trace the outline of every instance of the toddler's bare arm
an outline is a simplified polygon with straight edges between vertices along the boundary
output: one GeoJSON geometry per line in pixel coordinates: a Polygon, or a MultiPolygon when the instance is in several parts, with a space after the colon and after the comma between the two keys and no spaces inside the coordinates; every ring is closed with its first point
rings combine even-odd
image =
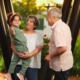
{"type": "Polygon", "coordinates": [[[14,27],[10,27],[11,33],[13,35],[15,35],[15,32],[14,27]]]}

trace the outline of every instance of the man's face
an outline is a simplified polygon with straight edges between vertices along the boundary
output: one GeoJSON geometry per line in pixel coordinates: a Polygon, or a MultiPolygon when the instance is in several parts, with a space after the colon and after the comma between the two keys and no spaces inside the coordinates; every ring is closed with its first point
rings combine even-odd
{"type": "Polygon", "coordinates": [[[52,16],[49,12],[47,15],[47,20],[49,25],[52,26],[54,23],[54,16],[52,16]]]}

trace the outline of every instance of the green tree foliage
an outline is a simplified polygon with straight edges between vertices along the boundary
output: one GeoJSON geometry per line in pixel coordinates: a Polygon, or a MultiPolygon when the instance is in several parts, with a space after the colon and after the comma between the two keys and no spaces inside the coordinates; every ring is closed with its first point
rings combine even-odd
{"type": "Polygon", "coordinates": [[[43,40],[44,38],[44,43],[42,51],[42,60],[44,60],[46,56],[49,52],[48,53],[49,47],[49,41],[51,41],[47,38],[45,38],[46,36],[45,34],[44,36],[43,40]]]}
{"type": "Polygon", "coordinates": [[[73,55],[74,57],[74,65],[73,70],[73,74],[80,74],[80,34],[77,39],[76,44],[73,55]]]}
{"type": "Polygon", "coordinates": [[[2,51],[0,46],[0,72],[3,71],[4,67],[4,61],[2,55],[2,51]]]}
{"type": "Polygon", "coordinates": [[[22,18],[21,22],[20,29],[26,29],[26,18],[22,18]]]}
{"type": "Polygon", "coordinates": [[[20,14],[21,15],[23,16],[21,17],[25,17],[26,15],[26,17],[31,14],[35,15],[36,14],[38,13],[38,10],[36,6],[36,0],[22,0],[22,2],[17,1],[13,3],[13,7],[15,12],[19,12],[20,14]]]}

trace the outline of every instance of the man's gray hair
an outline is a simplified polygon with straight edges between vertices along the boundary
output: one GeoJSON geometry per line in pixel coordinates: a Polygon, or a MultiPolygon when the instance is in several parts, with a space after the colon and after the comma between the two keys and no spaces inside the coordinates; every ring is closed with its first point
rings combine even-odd
{"type": "Polygon", "coordinates": [[[62,17],[62,11],[56,7],[53,7],[53,8],[49,10],[50,14],[56,17],[61,19],[62,17]]]}

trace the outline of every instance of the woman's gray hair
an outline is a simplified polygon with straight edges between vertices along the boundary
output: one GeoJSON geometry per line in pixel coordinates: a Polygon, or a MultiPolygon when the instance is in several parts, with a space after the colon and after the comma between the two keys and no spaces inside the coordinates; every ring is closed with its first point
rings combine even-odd
{"type": "Polygon", "coordinates": [[[53,7],[53,8],[49,10],[49,11],[51,15],[61,19],[62,17],[62,11],[56,7],[53,7]]]}

